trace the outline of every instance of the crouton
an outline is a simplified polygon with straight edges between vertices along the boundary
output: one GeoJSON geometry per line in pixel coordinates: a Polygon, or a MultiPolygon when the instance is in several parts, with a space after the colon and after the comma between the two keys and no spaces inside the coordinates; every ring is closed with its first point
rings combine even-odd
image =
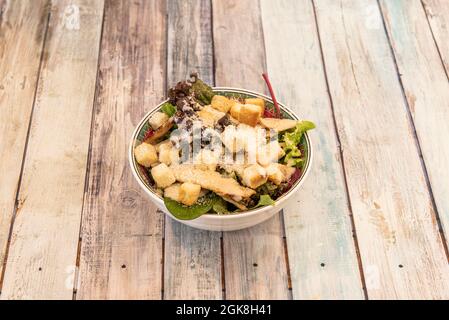
{"type": "Polygon", "coordinates": [[[245,104],[241,109],[240,114],[239,121],[243,123],[247,124],[253,127],[258,123],[261,116],[260,107],[256,105],[250,104],[245,104]]]}
{"type": "Polygon", "coordinates": [[[173,145],[172,141],[169,140],[169,139],[165,139],[167,140],[164,140],[154,145],[156,149],[157,152],[160,152],[160,148],[161,146],[169,144],[169,145],[173,145]]]}
{"type": "Polygon", "coordinates": [[[237,102],[234,102],[229,111],[230,115],[235,119],[238,121],[239,121],[239,117],[241,109],[243,105],[237,102]]]}
{"type": "Polygon", "coordinates": [[[180,160],[179,154],[179,150],[174,147],[171,143],[164,143],[159,146],[159,162],[164,163],[167,165],[176,164],[174,163],[179,163],[179,158],[180,160]]]}
{"type": "Polygon", "coordinates": [[[246,104],[242,105],[243,104],[236,103],[231,107],[230,112],[231,116],[235,118],[237,120],[242,123],[244,123],[253,127],[257,124],[259,120],[261,115],[259,106],[250,104],[246,104]]]}
{"type": "Polygon", "coordinates": [[[258,164],[254,164],[244,169],[242,177],[242,182],[249,187],[254,189],[267,182],[267,174],[265,169],[259,165],[258,164]]]}
{"type": "Polygon", "coordinates": [[[219,120],[225,116],[225,113],[217,110],[210,106],[211,105],[206,105],[199,111],[197,113],[205,125],[212,127],[216,124],[218,120],[219,120]]]}
{"type": "Polygon", "coordinates": [[[148,121],[151,127],[155,130],[156,130],[161,127],[164,123],[168,121],[169,118],[168,115],[162,112],[157,112],[153,114],[148,121]]]}
{"type": "Polygon", "coordinates": [[[222,112],[227,113],[230,109],[233,104],[234,104],[231,100],[224,96],[219,95],[215,95],[212,99],[211,104],[212,107],[217,110],[222,112]]]}
{"type": "Polygon", "coordinates": [[[166,164],[162,163],[157,166],[152,168],[151,171],[152,176],[158,187],[163,188],[165,188],[173,184],[176,180],[171,170],[166,164]]]}
{"type": "Polygon", "coordinates": [[[181,185],[180,183],[175,183],[164,189],[164,197],[167,197],[178,202],[181,202],[181,185]]]}
{"type": "Polygon", "coordinates": [[[180,193],[181,203],[190,206],[196,202],[200,194],[201,189],[200,185],[188,182],[186,182],[181,184],[180,189],[180,193]]]}
{"type": "Polygon", "coordinates": [[[245,104],[248,104],[255,105],[259,106],[260,110],[260,115],[262,116],[264,112],[265,108],[265,101],[261,98],[248,98],[246,99],[245,100],[245,104]]]}
{"type": "Polygon", "coordinates": [[[149,167],[158,160],[156,149],[153,145],[146,143],[142,143],[134,149],[134,154],[137,162],[142,165],[146,167],[149,167]]]}

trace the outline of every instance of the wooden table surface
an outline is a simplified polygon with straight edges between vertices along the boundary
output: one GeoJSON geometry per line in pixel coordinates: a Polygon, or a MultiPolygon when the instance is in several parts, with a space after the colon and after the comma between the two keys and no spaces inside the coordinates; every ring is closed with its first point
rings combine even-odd
{"type": "Polygon", "coordinates": [[[0,299],[376,299],[449,299],[448,236],[449,232],[449,1],[445,0],[231,0],[122,0],[0,0],[0,299]],[[164,216],[147,198],[131,174],[127,159],[129,137],[141,117],[165,97],[168,88],[195,70],[211,85],[241,87],[266,93],[261,73],[267,70],[279,99],[304,117],[318,124],[311,136],[316,152],[311,174],[290,205],[268,222],[246,230],[221,233],[191,229],[164,216]]]}

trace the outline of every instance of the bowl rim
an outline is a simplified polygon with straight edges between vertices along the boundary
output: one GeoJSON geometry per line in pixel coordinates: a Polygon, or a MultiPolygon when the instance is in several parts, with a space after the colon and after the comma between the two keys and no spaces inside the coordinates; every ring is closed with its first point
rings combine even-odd
{"type": "MultiPolygon", "coordinates": [[[[275,200],[275,204],[245,211],[228,214],[217,214],[207,213],[198,218],[221,219],[230,219],[238,217],[246,217],[254,215],[279,206],[291,197],[302,185],[309,174],[314,156],[313,148],[311,140],[307,132],[304,135],[308,149],[308,156],[306,165],[301,176],[287,192],[275,200]]],[[[134,155],[134,145],[137,139],[138,133],[143,125],[153,113],[157,112],[164,103],[168,102],[168,99],[165,99],[144,115],[135,128],[131,136],[128,149],[128,158],[132,173],[140,186],[153,200],[157,201],[160,205],[165,206],[163,199],[152,190],[143,182],[136,169],[136,163],[134,155]]],[[[233,87],[212,87],[214,92],[218,92],[223,91],[233,93],[240,93],[247,94],[258,97],[273,103],[272,99],[268,96],[255,91],[233,87]]],[[[301,120],[301,117],[296,114],[288,107],[284,104],[278,101],[278,105],[295,120],[301,120]]]]}

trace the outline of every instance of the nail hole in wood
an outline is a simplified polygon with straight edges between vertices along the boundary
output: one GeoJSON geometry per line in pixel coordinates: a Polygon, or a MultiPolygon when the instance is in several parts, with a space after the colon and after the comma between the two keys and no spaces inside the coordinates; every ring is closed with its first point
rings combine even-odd
{"type": "Polygon", "coordinates": [[[257,263],[253,263],[253,267],[257,267],[259,265],[257,263]]]}
{"type": "Polygon", "coordinates": [[[325,267],[325,263],[321,263],[320,265],[321,267],[325,267]]]}
{"type": "Polygon", "coordinates": [[[401,264],[398,265],[399,268],[403,268],[403,265],[401,264]]]}
{"type": "Polygon", "coordinates": [[[126,267],[126,265],[124,264],[120,267],[123,269],[127,268],[126,267]]]}

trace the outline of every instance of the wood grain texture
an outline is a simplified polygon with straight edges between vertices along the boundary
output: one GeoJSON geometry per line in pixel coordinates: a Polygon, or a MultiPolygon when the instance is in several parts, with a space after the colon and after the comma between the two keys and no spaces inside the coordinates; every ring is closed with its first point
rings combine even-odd
{"type": "Polygon", "coordinates": [[[45,31],[47,26],[49,9],[47,1],[37,1],[33,4],[24,2],[6,1],[0,1],[1,16],[0,21],[0,120],[0,170],[1,174],[0,179],[0,275],[2,273],[9,231],[14,209],[24,151],[36,87],[45,31]]]}
{"type": "Polygon", "coordinates": [[[449,74],[449,43],[447,40],[449,36],[449,1],[445,0],[422,0],[423,5],[426,12],[427,18],[430,25],[433,36],[439,50],[440,55],[445,67],[446,74],[449,74]]]}
{"type": "Polygon", "coordinates": [[[91,145],[91,155],[87,193],[85,199],[82,225],[79,282],[76,299],[161,299],[163,217],[141,189],[133,177],[128,162],[128,144],[133,130],[144,114],[164,96],[165,55],[166,35],[166,14],[164,1],[135,1],[131,2],[123,1],[106,1],[97,90],[91,145]]]}
{"type": "Polygon", "coordinates": [[[94,93],[103,6],[102,1],[87,0],[67,1],[54,2],[52,6],[42,65],[19,196],[17,213],[13,230],[3,286],[2,299],[18,299],[23,298],[38,299],[71,299],[73,290],[73,276],[75,265],[88,149],[92,104],[94,93]]]}
{"type": "MultiPolygon", "coordinates": [[[[218,299],[222,298],[221,277],[221,251],[220,238],[221,232],[210,232],[189,227],[169,218],[165,218],[164,299],[218,299]]],[[[208,83],[213,85],[213,59],[211,13],[211,0],[196,0],[192,1],[176,0],[169,0],[168,5],[168,36],[167,81],[170,87],[179,81],[189,78],[190,72],[197,71],[202,79],[208,83]]]]}
{"type": "Polygon", "coordinates": [[[315,2],[324,59],[338,130],[342,145],[348,185],[365,275],[368,297],[374,299],[396,298],[437,299],[448,298],[449,268],[438,229],[433,208],[401,89],[378,6],[376,1],[339,1],[319,0],[315,2]]]}
{"type": "Polygon", "coordinates": [[[168,25],[168,45],[167,68],[167,83],[169,88],[174,85],[179,81],[188,78],[192,71],[198,72],[202,80],[210,84],[214,84],[213,63],[213,46],[212,31],[211,0],[194,0],[190,1],[174,0],[167,1],[168,25]]]}
{"type": "Polygon", "coordinates": [[[309,177],[292,202],[284,210],[285,231],[287,239],[290,269],[294,299],[363,299],[364,297],[354,242],[352,238],[352,229],[339,149],[324,74],[312,3],[307,1],[286,0],[278,1],[262,0],[261,5],[267,60],[267,68],[272,84],[276,90],[278,99],[284,102],[303,118],[313,120],[318,128],[310,133],[314,148],[314,160],[309,177]]]}
{"type": "MultiPolygon", "coordinates": [[[[245,230],[223,233],[223,240],[226,299],[289,299],[287,268],[284,252],[282,223],[280,213],[273,218],[257,226],[245,230]]],[[[265,56],[262,31],[259,2],[254,0],[248,1],[213,1],[213,27],[216,69],[215,76],[217,86],[243,87],[265,93],[265,86],[261,75],[265,68],[265,56]]]]}
{"type": "Polygon", "coordinates": [[[447,77],[436,46],[429,28],[425,13],[419,0],[407,1],[381,1],[381,6],[394,53],[404,88],[405,93],[418,137],[440,219],[446,235],[449,235],[449,172],[446,168],[449,163],[449,145],[447,141],[449,134],[449,82],[447,77]]]}

